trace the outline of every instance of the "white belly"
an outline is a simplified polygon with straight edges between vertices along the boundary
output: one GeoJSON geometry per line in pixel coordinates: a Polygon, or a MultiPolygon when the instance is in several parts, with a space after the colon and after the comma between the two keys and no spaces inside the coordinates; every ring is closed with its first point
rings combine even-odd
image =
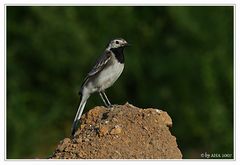
{"type": "Polygon", "coordinates": [[[110,66],[102,70],[103,71],[99,74],[98,78],[99,77],[97,82],[96,83],[99,88],[99,91],[105,90],[106,89],[113,85],[114,82],[118,79],[122,72],[124,68],[124,64],[118,63],[120,62],[114,62],[116,63],[112,63],[114,64],[110,66]]]}

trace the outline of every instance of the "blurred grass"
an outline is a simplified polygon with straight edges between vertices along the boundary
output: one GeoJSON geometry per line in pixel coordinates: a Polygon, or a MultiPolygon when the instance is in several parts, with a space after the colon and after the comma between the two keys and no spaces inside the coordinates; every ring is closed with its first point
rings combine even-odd
{"type": "MultiPolygon", "coordinates": [[[[59,141],[70,134],[70,128],[77,109],[79,99],[77,93],[84,78],[96,59],[103,51],[111,39],[120,37],[124,38],[134,46],[125,50],[126,61],[125,69],[121,77],[111,88],[106,91],[112,102],[121,105],[127,101],[139,107],[153,107],[165,110],[169,113],[173,120],[173,133],[177,138],[177,142],[185,158],[201,158],[200,154],[205,152],[212,153],[233,153],[233,7],[229,6],[175,7],[133,7],[129,6],[121,7],[82,7],[72,6],[64,7],[16,6],[7,6],[7,158],[45,158],[49,156],[59,141]]],[[[103,104],[96,93],[89,100],[85,110],[103,104]]]]}

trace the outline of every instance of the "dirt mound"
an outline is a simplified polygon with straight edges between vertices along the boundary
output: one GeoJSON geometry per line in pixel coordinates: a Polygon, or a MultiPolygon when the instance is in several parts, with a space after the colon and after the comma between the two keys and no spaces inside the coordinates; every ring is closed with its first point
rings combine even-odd
{"type": "Polygon", "coordinates": [[[178,149],[175,137],[171,135],[169,129],[172,125],[172,120],[165,111],[150,108],[148,109],[142,109],[135,107],[127,103],[124,105],[116,105],[112,108],[96,107],[83,115],[81,119],[82,123],[80,127],[73,138],[66,138],[60,142],[53,154],[50,158],[55,159],[181,159],[182,157],[181,151],[178,149]]]}

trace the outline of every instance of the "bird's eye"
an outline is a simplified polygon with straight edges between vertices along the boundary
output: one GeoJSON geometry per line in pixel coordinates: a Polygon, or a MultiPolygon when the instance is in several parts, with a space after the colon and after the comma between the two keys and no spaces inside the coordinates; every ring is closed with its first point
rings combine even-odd
{"type": "Polygon", "coordinates": [[[119,41],[114,42],[117,44],[119,44],[119,41]]]}

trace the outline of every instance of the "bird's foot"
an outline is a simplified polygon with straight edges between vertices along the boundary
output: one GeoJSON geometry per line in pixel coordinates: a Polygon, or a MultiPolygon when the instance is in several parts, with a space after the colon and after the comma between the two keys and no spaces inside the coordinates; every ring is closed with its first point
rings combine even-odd
{"type": "Polygon", "coordinates": [[[114,106],[112,105],[108,105],[107,108],[112,108],[114,106]]]}
{"type": "Polygon", "coordinates": [[[110,104],[106,106],[107,108],[112,109],[114,106],[111,104],[110,104]]]}

